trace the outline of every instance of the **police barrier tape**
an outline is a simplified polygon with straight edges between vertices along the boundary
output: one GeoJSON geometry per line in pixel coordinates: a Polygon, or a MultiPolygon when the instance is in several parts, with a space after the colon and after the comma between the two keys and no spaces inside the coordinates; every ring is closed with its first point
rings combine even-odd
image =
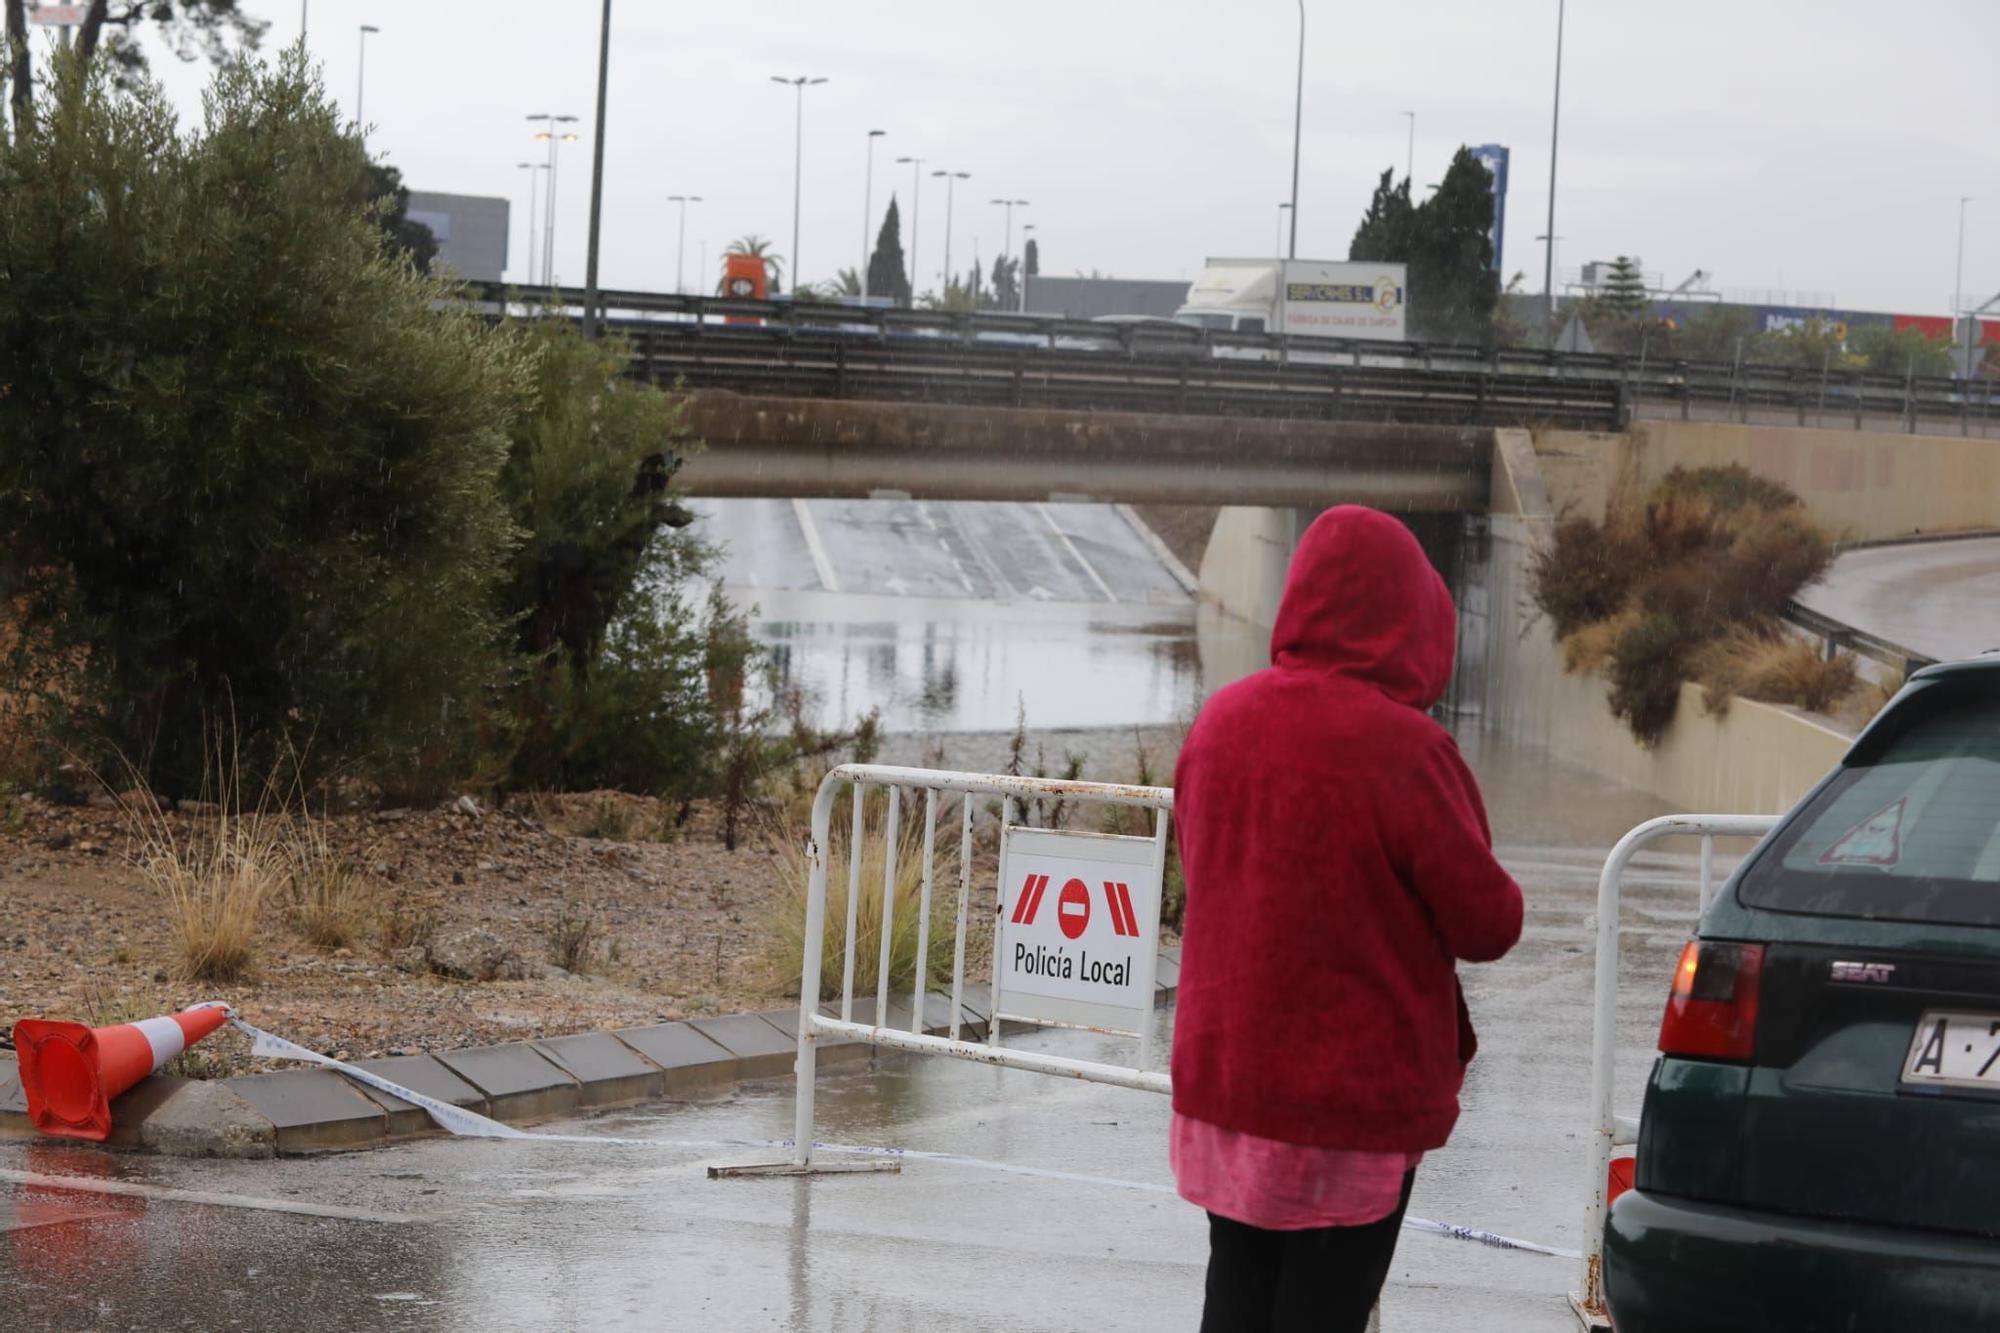
{"type": "MultiPolygon", "coordinates": [[[[448,1132],[459,1136],[598,1146],[637,1146],[708,1150],[727,1148],[791,1148],[791,1142],[780,1140],[684,1140],[542,1133],[523,1130],[416,1091],[380,1075],[310,1049],[249,1024],[232,1010],[230,1024],[251,1039],[253,1057],[302,1061],[331,1069],[374,1089],[419,1107],[448,1132]]],[[[1176,1190],[1168,1185],[991,1161],[964,1155],[903,1148],[819,1143],[814,1148],[830,1154],[927,1162],[1022,1176],[1177,1196],[1176,1190]]],[[[1574,1260],[1583,1258],[1579,1250],[1538,1244],[1487,1231],[1405,1215],[1402,1225],[1406,1229],[1501,1249],[1574,1260]]]]}

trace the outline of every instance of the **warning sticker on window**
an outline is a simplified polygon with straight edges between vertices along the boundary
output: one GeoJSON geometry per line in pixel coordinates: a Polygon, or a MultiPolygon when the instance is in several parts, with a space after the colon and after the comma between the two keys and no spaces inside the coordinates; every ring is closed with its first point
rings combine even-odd
{"type": "Polygon", "coordinates": [[[1872,815],[1838,838],[1818,859],[1821,865],[1850,865],[1895,866],[1901,859],[1901,830],[1908,798],[1900,798],[1872,815]]]}

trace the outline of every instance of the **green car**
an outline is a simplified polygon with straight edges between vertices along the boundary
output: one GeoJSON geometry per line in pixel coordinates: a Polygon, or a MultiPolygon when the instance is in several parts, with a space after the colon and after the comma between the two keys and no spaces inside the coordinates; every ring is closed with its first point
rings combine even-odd
{"type": "Polygon", "coordinates": [[[1765,839],[1709,907],[1675,974],[1642,1115],[1632,1187],[1610,1209],[1605,1236],[1605,1291],[1617,1333],[1692,1333],[1699,1330],[2000,1330],[2000,658],[1923,670],[1856,742],[1841,764],[1765,839]]]}

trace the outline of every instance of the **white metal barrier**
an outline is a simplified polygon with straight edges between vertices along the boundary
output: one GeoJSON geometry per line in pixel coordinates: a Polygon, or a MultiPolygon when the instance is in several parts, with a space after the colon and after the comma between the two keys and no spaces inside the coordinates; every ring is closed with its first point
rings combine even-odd
{"type": "Polygon", "coordinates": [[[1652,819],[1632,829],[1611,850],[1600,876],[1597,908],[1592,1057],[1592,1126],[1582,1287],[1570,1300],[1585,1327],[1608,1327],[1603,1298],[1601,1267],[1608,1170],[1615,1147],[1637,1142],[1639,1120],[1614,1113],[1614,1065],[1619,973],[1619,931],[1622,876],[1630,862],[1642,847],[1667,836],[1700,837],[1699,907],[1704,913],[1712,897],[1716,837],[1761,838],[1773,828],[1780,817],[1765,815],[1677,815],[1652,819]]]}
{"type": "MultiPolygon", "coordinates": [[[[961,1040],[967,923],[974,888],[976,796],[1000,797],[999,826],[1003,839],[1025,806],[1058,802],[1151,810],[1152,868],[1156,879],[1164,866],[1173,792],[1163,788],[849,763],[833,769],[821,783],[812,808],[796,1078],[796,1102],[792,1157],[790,1162],[728,1169],[727,1174],[803,1174],[811,1172],[894,1169],[893,1158],[816,1160],[814,1096],[818,1041],[837,1036],[891,1049],[939,1055],[1159,1093],[1171,1093],[1169,1075],[1151,1069],[1151,1021],[1136,1023],[1137,1059],[1130,1067],[1001,1046],[1002,1020],[1021,1016],[1005,1012],[997,944],[1006,886],[996,879],[993,892],[996,933],[993,992],[983,1041],[961,1040]],[[928,964],[940,798],[951,793],[960,797],[956,933],[950,989],[950,1037],[928,1035],[923,1028],[930,985],[928,964]],[[918,900],[917,966],[908,1030],[889,1027],[893,925],[903,804],[922,796],[922,870],[918,900]],[[866,793],[871,786],[886,790],[889,801],[884,828],[883,917],[872,1023],[855,1020],[855,963],[859,901],[861,897],[866,793]],[[821,1013],[831,823],[834,806],[843,788],[850,791],[852,809],[839,1018],[821,1013]]],[[[1156,898],[1134,922],[1136,983],[1151,1004],[1158,956],[1159,906],[1156,898]]],[[[1086,1026],[1053,1022],[1046,1017],[1026,1016],[1028,1021],[1054,1026],[1086,1026]]]]}

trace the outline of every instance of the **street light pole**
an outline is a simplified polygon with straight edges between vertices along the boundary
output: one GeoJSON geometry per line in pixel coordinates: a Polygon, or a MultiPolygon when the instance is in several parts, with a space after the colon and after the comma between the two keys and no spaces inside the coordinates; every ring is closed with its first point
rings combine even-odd
{"type": "MultiPolygon", "coordinates": [[[[1019,206],[1024,208],[1029,206],[1029,201],[1022,199],[996,198],[990,201],[993,205],[1002,206],[1005,211],[1005,225],[1002,261],[1012,256],[1011,244],[1012,240],[1012,212],[1014,207],[1019,206]]],[[[1021,278],[1017,263],[1016,280],[1018,286],[1021,278]]]]}
{"type": "Polygon", "coordinates": [[[1406,180],[1413,180],[1414,146],[1414,132],[1416,113],[1412,110],[1407,110],[1401,113],[1408,121],[1408,145],[1406,161],[1406,180]]]}
{"type": "Polygon", "coordinates": [[[1295,110],[1295,129],[1291,200],[1291,231],[1288,257],[1296,258],[1299,178],[1300,174],[1300,149],[1302,126],[1303,74],[1306,15],[1304,0],[1298,0],[1299,18],[1299,32],[1295,110]]]}
{"type": "Polygon", "coordinates": [[[1964,317],[1962,366],[1968,379],[1971,373],[1973,347],[1976,342],[1976,334],[1971,317],[1961,315],[1965,305],[1962,285],[1966,207],[1974,198],[1967,196],[1960,199],[1957,251],[1952,308],[1954,341],[1958,342],[1961,334],[1960,319],[1964,317]]]}
{"type": "Polygon", "coordinates": [[[529,214],[530,232],[528,247],[528,266],[527,283],[533,286],[535,279],[538,231],[539,174],[547,168],[542,164],[521,161],[517,167],[530,172],[531,198],[529,214]]]}
{"type": "Polygon", "coordinates": [[[598,290],[607,100],[607,89],[612,0],[604,0],[600,28],[600,50],[593,150],[593,166],[586,263],[585,336],[595,339],[601,332],[598,305],[598,290]]]}
{"type": "Polygon", "coordinates": [[[1556,308],[1553,288],[1554,246],[1555,242],[1554,219],[1556,193],[1562,54],[1566,7],[1566,0],[1558,0],[1558,26],[1556,48],[1554,91],[1552,109],[1551,149],[1548,211],[1546,231],[1545,270],[1545,345],[1553,347],[1555,336],[1556,308]]]}
{"type": "Polygon", "coordinates": [[[872,157],[876,139],[885,135],[887,131],[872,129],[867,132],[866,172],[864,190],[864,219],[863,240],[859,273],[862,297],[865,303],[871,292],[871,271],[870,229],[872,220],[872,157]]]}
{"type": "Polygon", "coordinates": [[[795,173],[794,230],[790,260],[792,267],[792,286],[795,299],[801,282],[800,239],[800,225],[802,190],[802,152],[803,92],[805,87],[827,83],[827,78],[801,75],[794,78],[770,76],[773,82],[793,87],[795,91],[795,173]]]}
{"type": "Polygon", "coordinates": [[[1290,202],[1281,202],[1277,205],[1276,226],[1274,234],[1274,256],[1281,254],[1284,249],[1284,229],[1287,215],[1293,206],[1290,202]]]}
{"type": "Polygon", "coordinates": [[[969,179],[970,173],[939,170],[932,173],[933,177],[944,177],[947,182],[947,225],[944,256],[944,291],[947,296],[953,277],[951,266],[951,251],[953,220],[953,204],[955,181],[959,179],[969,179]]]}
{"type": "Polygon", "coordinates": [[[364,24],[359,26],[359,53],[357,83],[356,123],[360,132],[365,137],[366,122],[364,116],[365,70],[366,40],[369,35],[380,33],[380,28],[374,25],[364,24]]]}
{"type": "Polygon", "coordinates": [[[911,239],[909,255],[909,277],[911,289],[911,300],[913,306],[917,294],[919,278],[917,259],[918,226],[920,221],[920,190],[924,158],[907,156],[896,158],[896,164],[908,164],[912,166],[913,180],[911,239]]]}
{"type": "Polygon", "coordinates": [[[1954,317],[1964,308],[1962,281],[1966,211],[1967,205],[1975,200],[1972,196],[1960,197],[1959,206],[1957,254],[1952,305],[1954,317]]]}
{"type": "Polygon", "coordinates": [[[535,135],[535,139],[547,141],[549,147],[547,167],[549,174],[549,188],[545,195],[542,240],[542,280],[544,285],[554,286],[553,264],[558,178],[559,143],[578,139],[574,133],[556,130],[556,125],[574,123],[577,116],[535,112],[525,118],[531,122],[542,121],[547,128],[535,135]]]}
{"type": "Polygon", "coordinates": [[[677,247],[676,286],[675,290],[677,295],[685,294],[684,281],[684,259],[686,215],[688,204],[702,202],[702,196],[671,195],[669,201],[679,204],[679,221],[677,247]]]}

